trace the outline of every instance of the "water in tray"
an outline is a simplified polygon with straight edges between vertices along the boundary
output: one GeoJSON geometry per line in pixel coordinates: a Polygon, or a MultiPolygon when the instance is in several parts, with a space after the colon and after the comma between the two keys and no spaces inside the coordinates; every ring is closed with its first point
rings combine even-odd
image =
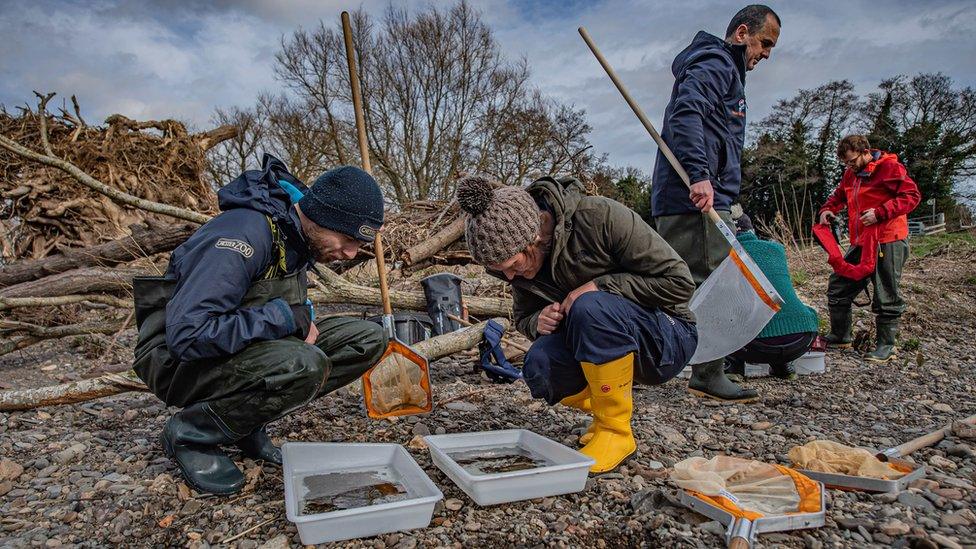
{"type": "Polygon", "coordinates": [[[324,513],[346,509],[376,505],[404,500],[410,497],[405,487],[397,480],[389,469],[332,472],[307,476],[300,480],[306,494],[299,503],[300,515],[310,515],[324,513]]]}
{"type": "Polygon", "coordinates": [[[466,449],[448,453],[448,456],[468,472],[474,475],[485,475],[525,470],[548,466],[555,464],[543,457],[519,446],[507,446],[505,447],[494,447],[466,449]]]}

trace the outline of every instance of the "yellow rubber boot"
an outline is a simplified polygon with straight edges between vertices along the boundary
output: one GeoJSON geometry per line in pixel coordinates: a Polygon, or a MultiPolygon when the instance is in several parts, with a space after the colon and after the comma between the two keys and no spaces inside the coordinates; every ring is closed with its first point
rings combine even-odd
{"type": "MultiPolygon", "coordinates": [[[[559,402],[563,405],[577,409],[586,413],[592,415],[591,394],[588,386],[579,393],[565,398],[559,402]]],[[[592,439],[595,428],[592,421],[585,433],[579,437],[580,444],[586,444],[592,439]]]]}
{"type": "Polygon", "coordinates": [[[633,352],[623,357],[603,364],[580,362],[590,388],[594,422],[594,434],[591,440],[579,451],[597,461],[589,470],[594,473],[600,473],[612,470],[636,451],[636,444],[631,427],[633,407],[632,393],[634,362],[633,352]]]}

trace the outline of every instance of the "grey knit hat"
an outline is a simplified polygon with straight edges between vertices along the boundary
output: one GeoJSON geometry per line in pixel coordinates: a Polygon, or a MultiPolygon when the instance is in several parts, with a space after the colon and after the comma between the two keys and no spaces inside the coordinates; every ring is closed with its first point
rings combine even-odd
{"type": "Polygon", "coordinates": [[[457,199],[462,209],[469,214],[466,223],[465,236],[468,248],[475,262],[484,265],[498,264],[521,252],[535,241],[540,229],[539,208],[532,197],[523,188],[508,186],[494,188],[489,180],[480,176],[466,176],[458,182],[457,199]]]}

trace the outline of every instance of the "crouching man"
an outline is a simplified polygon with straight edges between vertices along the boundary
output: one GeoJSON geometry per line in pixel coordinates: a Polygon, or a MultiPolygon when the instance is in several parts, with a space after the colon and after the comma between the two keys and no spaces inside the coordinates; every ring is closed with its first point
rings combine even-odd
{"type": "Polygon", "coordinates": [[[282,162],[266,154],[261,170],[247,171],[218,192],[221,213],[199,229],[172,254],[165,277],[136,278],[134,288],[139,337],[135,352],[134,371],[163,402],[181,409],[166,422],[161,438],[163,449],[179,466],[187,483],[199,492],[228,495],[242,489],[244,476],[221,446],[236,446],[248,457],[281,464],[281,455],[268,436],[265,425],[360,377],[381,355],[386,343],[381,327],[370,322],[338,317],[314,322],[314,312],[308,300],[306,270],[315,262],[354,257],[363,241],[371,241],[383,222],[383,198],[374,178],[355,167],[343,166],[321,175],[310,189],[289,173],[282,162]]]}
{"type": "Polygon", "coordinates": [[[575,179],[540,178],[526,189],[511,187],[496,188],[484,178],[468,177],[459,183],[458,202],[468,214],[465,240],[475,261],[487,267],[490,273],[511,282],[516,329],[534,341],[525,359],[524,376],[533,396],[554,404],[559,402],[592,414],[593,422],[581,441],[586,443],[581,451],[596,460],[591,472],[611,471],[637,449],[631,427],[632,383],[661,384],[676,376],[691,358],[697,345],[697,331],[687,303],[696,288],[686,264],[668,244],[629,208],[605,197],[585,196],[581,184],[575,179]]]}

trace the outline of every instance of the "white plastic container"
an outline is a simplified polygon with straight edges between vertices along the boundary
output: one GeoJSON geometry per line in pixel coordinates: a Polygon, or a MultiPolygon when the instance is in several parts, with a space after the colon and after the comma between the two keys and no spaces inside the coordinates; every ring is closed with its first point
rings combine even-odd
{"type": "Polygon", "coordinates": [[[404,447],[396,444],[317,443],[286,443],[282,446],[286,517],[297,526],[303,544],[309,545],[372,536],[380,534],[426,527],[430,523],[436,502],[444,496],[404,447]],[[332,473],[368,472],[376,471],[388,476],[405,489],[407,495],[403,500],[349,508],[316,514],[302,515],[301,503],[308,494],[305,478],[332,473]]]}
{"type": "Polygon", "coordinates": [[[819,352],[809,351],[792,363],[798,375],[818,374],[826,371],[825,352],[819,352]]]}
{"type": "Polygon", "coordinates": [[[479,505],[483,506],[577,492],[585,488],[588,473],[595,460],[572,449],[527,430],[506,430],[425,436],[434,464],[479,505]],[[475,474],[458,463],[452,456],[460,453],[509,449],[514,447],[528,454],[534,460],[545,462],[541,466],[520,470],[506,472],[475,474]]]}

